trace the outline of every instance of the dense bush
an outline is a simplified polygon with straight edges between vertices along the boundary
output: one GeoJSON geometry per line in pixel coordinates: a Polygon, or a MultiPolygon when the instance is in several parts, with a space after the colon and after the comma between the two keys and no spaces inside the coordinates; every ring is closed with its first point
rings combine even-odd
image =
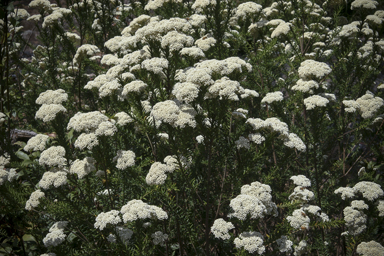
{"type": "Polygon", "coordinates": [[[345,255],[383,255],[384,213],[383,173],[384,141],[383,119],[384,59],[384,6],[373,0],[337,1],[297,0],[285,1],[163,0],[144,1],[70,0],[62,1],[32,0],[26,10],[3,1],[1,13],[1,92],[0,127],[1,255],[345,255]],[[38,35],[38,44],[28,41],[22,28],[31,23],[38,35]],[[21,131],[28,134],[29,140],[22,141],[21,131]],[[32,48],[31,57],[25,52],[32,48]]]}

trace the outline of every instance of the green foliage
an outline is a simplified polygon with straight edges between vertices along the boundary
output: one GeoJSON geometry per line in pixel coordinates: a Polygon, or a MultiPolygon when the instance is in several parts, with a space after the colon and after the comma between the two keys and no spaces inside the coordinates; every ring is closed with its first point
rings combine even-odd
{"type": "Polygon", "coordinates": [[[278,245],[278,240],[284,236],[292,243],[287,250],[296,255],[357,255],[356,248],[362,242],[383,241],[383,210],[379,208],[384,196],[379,191],[369,191],[370,186],[383,184],[384,137],[383,130],[383,84],[384,46],[382,26],[371,21],[367,15],[374,15],[384,23],[383,14],[370,9],[354,8],[342,1],[204,1],[149,1],[65,0],[49,6],[39,5],[34,0],[28,10],[42,16],[28,21],[11,1],[0,7],[1,46],[0,179],[0,255],[38,255],[51,252],[60,255],[256,255],[255,248],[239,245],[239,236],[245,232],[256,232],[263,238],[264,255],[287,255],[278,245]],[[334,193],[340,187],[353,187],[360,182],[370,182],[366,192],[379,195],[373,200],[355,189],[351,197],[334,193]],[[354,209],[360,222],[350,223],[344,210],[355,200],[363,200],[368,208],[354,209]],[[17,26],[33,23],[39,45],[25,41],[17,26]],[[15,128],[34,131],[49,137],[38,143],[15,135],[15,128]],[[146,203],[132,222],[124,213],[124,207],[136,200],[146,203]],[[51,120],[44,122],[36,114],[44,104],[56,104],[65,109],[55,113],[56,106],[50,105],[51,120]],[[218,218],[235,226],[225,233],[230,239],[224,239],[213,229],[218,218]],[[63,156],[54,152],[47,156],[47,148],[62,147],[65,151],[63,156]],[[301,185],[294,178],[303,174],[311,185],[301,185]],[[327,103],[316,102],[312,109],[307,103],[315,95],[327,103]],[[49,89],[58,93],[43,100],[37,101],[49,89]],[[33,50],[30,58],[23,53],[27,46],[33,50]],[[40,146],[28,151],[24,148],[34,143],[40,146]],[[156,207],[160,207],[147,218],[142,217],[156,207]],[[236,217],[239,211],[245,211],[245,218],[236,217]],[[353,100],[354,109],[347,105],[346,100],[353,100]],[[63,228],[55,226],[61,221],[67,221],[63,228]],[[353,233],[354,228],[363,226],[363,231],[353,233]],[[103,214],[109,214],[109,219],[99,220],[103,214]],[[280,92],[281,98],[267,99],[280,92]],[[322,63],[331,70],[322,72],[322,63]],[[168,218],[159,218],[162,209],[168,218]],[[48,241],[54,230],[57,238],[48,241]],[[246,210],[252,200],[253,211],[246,210]],[[306,67],[306,60],[316,60],[306,67]],[[45,195],[35,200],[40,191],[45,195]],[[300,81],[309,83],[300,88],[300,81]],[[79,113],[88,113],[77,120],[79,113]],[[306,245],[300,253],[300,243],[306,245]],[[301,222],[296,228],[294,220],[301,222]]]}

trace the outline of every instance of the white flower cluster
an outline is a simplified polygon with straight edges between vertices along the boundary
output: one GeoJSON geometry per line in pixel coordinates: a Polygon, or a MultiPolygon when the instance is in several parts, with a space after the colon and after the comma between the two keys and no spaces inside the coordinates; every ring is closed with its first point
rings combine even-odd
{"type": "Polygon", "coordinates": [[[42,28],[45,28],[53,25],[58,23],[61,18],[63,18],[63,15],[72,13],[73,12],[69,9],[63,8],[60,8],[56,9],[50,14],[45,17],[42,25],[42,28]]]}
{"type": "Polygon", "coordinates": [[[64,232],[64,229],[68,223],[67,221],[60,221],[58,222],[57,222],[49,229],[49,233],[47,234],[43,240],[43,242],[46,247],[50,247],[53,246],[53,247],[57,246],[63,242],[65,241],[66,235],[64,232]]]}
{"type": "Polygon", "coordinates": [[[342,233],[342,235],[358,235],[360,234],[366,229],[367,215],[362,212],[364,211],[355,209],[352,207],[348,206],[343,210],[344,216],[345,224],[348,230],[348,231],[342,233]]]}
{"type": "Polygon", "coordinates": [[[168,238],[168,235],[160,231],[157,231],[150,236],[153,238],[153,242],[155,245],[159,245],[160,244],[161,246],[165,246],[165,242],[168,238]]]}
{"type": "Polygon", "coordinates": [[[215,220],[211,228],[211,231],[215,237],[221,239],[225,240],[230,239],[230,235],[228,233],[231,229],[235,228],[233,224],[230,222],[226,222],[224,219],[220,218],[215,220]]]}
{"type": "Polygon", "coordinates": [[[90,157],[85,157],[83,160],[77,159],[73,162],[71,164],[69,172],[72,174],[77,174],[79,180],[80,179],[81,179],[90,173],[96,170],[95,163],[96,165],[96,162],[94,158],[90,157]]]}
{"type": "Polygon", "coordinates": [[[63,89],[59,89],[54,91],[52,90],[48,90],[42,93],[41,92],[39,96],[36,100],[36,104],[42,105],[45,104],[60,104],[67,101],[68,99],[68,95],[63,89]]]}
{"type": "Polygon", "coordinates": [[[292,249],[293,242],[287,238],[287,237],[283,235],[284,236],[280,236],[282,237],[276,240],[276,241],[279,247],[279,251],[281,252],[285,252],[289,253],[293,250],[292,249]]]}
{"type": "Polygon", "coordinates": [[[194,41],[193,37],[184,34],[177,31],[171,31],[166,34],[166,35],[162,37],[161,42],[161,47],[164,49],[169,48],[170,53],[174,52],[175,51],[179,51],[185,47],[186,46],[190,47],[191,46],[192,46],[194,41]]]}
{"type": "Polygon", "coordinates": [[[298,256],[305,255],[305,253],[307,250],[307,245],[308,245],[306,241],[307,240],[303,240],[301,241],[300,241],[299,245],[295,247],[294,256],[298,256]]]}
{"type": "Polygon", "coordinates": [[[117,129],[114,123],[116,122],[113,120],[111,121],[107,121],[101,122],[95,132],[95,135],[98,136],[113,136],[117,131],[117,129]]]}
{"type": "Polygon", "coordinates": [[[79,135],[74,144],[75,147],[81,150],[87,148],[90,150],[99,144],[99,141],[95,133],[83,133],[79,135]]]}
{"type": "Polygon", "coordinates": [[[178,163],[176,158],[173,156],[166,156],[164,160],[165,164],[164,164],[160,162],[156,162],[152,164],[150,169],[146,177],[146,183],[149,185],[160,185],[164,184],[167,177],[167,173],[171,173],[175,171],[178,167],[178,163]]]}
{"type": "Polygon", "coordinates": [[[98,229],[102,230],[109,224],[115,225],[121,222],[121,219],[119,215],[119,211],[115,210],[112,210],[108,212],[103,212],[99,214],[96,218],[96,221],[94,225],[95,228],[98,229]]]}
{"type": "Polygon", "coordinates": [[[325,76],[331,73],[332,69],[325,63],[312,60],[306,60],[301,63],[301,64],[298,70],[299,75],[301,79],[306,80],[318,79],[322,79],[325,76]]]}
{"type": "Polygon", "coordinates": [[[196,0],[192,6],[192,10],[193,9],[197,12],[201,12],[207,7],[212,7],[216,5],[216,0],[196,0]]]}
{"type": "Polygon", "coordinates": [[[167,69],[169,64],[169,62],[167,59],[155,57],[156,58],[153,58],[145,60],[141,63],[141,67],[146,70],[154,73],[155,74],[160,75],[164,77],[165,76],[164,69],[167,69]]]}
{"type": "Polygon", "coordinates": [[[361,113],[361,115],[364,119],[368,118],[372,118],[377,111],[384,105],[384,101],[382,98],[378,97],[374,97],[373,93],[367,90],[366,94],[356,100],[356,102],[360,107],[359,109],[361,113]]]}
{"type": "Polygon", "coordinates": [[[384,215],[384,200],[379,200],[377,207],[379,214],[380,217],[383,217],[384,215]]]}
{"type": "Polygon", "coordinates": [[[252,2],[246,2],[241,4],[236,8],[235,17],[238,19],[246,19],[247,17],[251,17],[255,16],[261,12],[262,10],[262,6],[259,4],[252,2]]]}
{"type": "Polygon", "coordinates": [[[302,140],[294,133],[289,133],[288,137],[283,136],[284,145],[290,148],[294,148],[298,150],[298,151],[305,152],[306,150],[306,146],[302,140]]]}
{"type": "Polygon", "coordinates": [[[293,180],[293,181],[296,186],[309,187],[311,186],[311,182],[306,176],[302,175],[296,175],[298,176],[293,176],[289,179],[293,180]]]}
{"type": "Polygon", "coordinates": [[[124,223],[134,221],[138,219],[156,218],[160,220],[168,219],[168,216],[166,212],[160,208],[156,206],[149,205],[145,203],[141,200],[135,200],[135,199],[130,201],[125,205],[121,208],[121,212],[123,215],[123,219],[124,223]]]}
{"type": "Polygon", "coordinates": [[[55,119],[57,114],[61,112],[67,112],[67,109],[60,104],[43,104],[36,113],[35,118],[43,120],[43,122],[49,122],[55,119]]]}
{"type": "Polygon", "coordinates": [[[301,186],[296,186],[298,187],[295,187],[294,191],[289,197],[290,200],[293,201],[301,201],[302,203],[306,203],[314,199],[314,193],[306,188],[301,186]]]}
{"type": "Polygon", "coordinates": [[[383,256],[384,254],[384,247],[379,243],[375,241],[372,241],[368,242],[363,242],[358,245],[356,249],[356,251],[359,255],[366,256],[383,256]]]}
{"type": "Polygon", "coordinates": [[[271,38],[279,37],[283,35],[287,35],[291,29],[292,24],[288,22],[281,22],[273,31],[271,35],[271,38]]]}
{"type": "Polygon", "coordinates": [[[364,198],[370,201],[373,201],[380,197],[382,197],[384,194],[383,190],[382,190],[380,185],[376,183],[367,181],[360,181],[362,182],[358,182],[353,188],[355,193],[361,193],[364,198]]]}
{"type": "Polygon", "coordinates": [[[228,217],[233,217],[237,218],[241,220],[245,220],[249,214],[251,219],[263,218],[264,216],[269,215],[277,216],[278,215],[276,203],[272,202],[271,190],[270,186],[263,184],[259,182],[254,182],[250,185],[246,185],[242,186],[241,190],[241,194],[235,198],[230,201],[230,206],[235,212],[228,214],[228,217]]]}
{"type": "Polygon", "coordinates": [[[261,118],[251,118],[247,119],[246,123],[250,124],[254,130],[265,129],[267,129],[273,132],[276,132],[284,136],[289,136],[289,131],[288,126],[286,123],[282,122],[277,118],[275,117],[271,117],[273,118],[268,118],[265,120],[259,119],[261,118]]]}
{"type": "Polygon", "coordinates": [[[316,107],[325,107],[329,102],[330,101],[326,98],[319,95],[314,95],[309,97],[308,97],[304,99],[304,103],[307,110],[311,110],[315,108],[316,107]]]}
{"type": "Polygon", "coordinates": [[[353,113],[360,109],[360,105],[354,100],[343,100],[342,103],[343,103],[345,107],[344,106],[345,111],[349,113],[353,113]]]}
{"type": "Polygon", "coordinates": [[[342,201],[343,200],[345,200],[347,198],[353,198],[355,195],[355,190],[353,188],[347,187],[341,187],[337,189],[333,192],[336,194],[341,194],[342,201]]]}
{"type": "Polygon", "coordinates": [[[88,56],[93,56],[99,53],[100,53],[100,51],[98,47],[94,45],[88,44],[82,44],[77,50],[75,55],[73,59],[73,63],[76,64],[80,62],[81,62],[82,59],[88,56]]]}
{"type": "Polygon", "coordinates": [[[286,218],[294,229],[299,229],[297,230],[304,229],[309,229],[310,218],[308,217],[302,209],[295,209],[291,216],[289,216],[286,218]]]}
{"type": "Polygon", "coordinates": [[[120,169],[118,170],[123,170],[129,167],[131,167],[135,165],[135,154],[134,152],[129,150],[127,151],[119,150],[117,153],[117,154],[113,159],[114,162],[117,161],[116,168],[120,169]]]}
{"type": "Polygon", "coordinates": [[[296,83],[296,84],[290,89],[296,91],[300,91],[304,93],[311,93],[312,95],[314,87],[316,89],[320,88],[319,87],[319,84],[314,80],[307,80],[299,79],[296,83]]]}
{"type": "Polygon", "coordinates": [[[196,127],[195,115],[197,114],[196,112],[190,105],[184,104],[170,100],[165,101],[156,103],[151,111],[150,115],[156,123],[157,128],[162,123],[167,123],[175,127],[185,128],[185,126],[196,127]]]}
{"type": "Polygon", "coordinates": [[[125,85],[121,94],[125,97],[129,94],[132,93],[139,93],[143,91],[148,85],[142,81],[140,80],[135,80],[125,85]]]}
{"type": "Polygon", "coordinates": [[[0,125],[1,125],[5,122],[6,118],[6,115],[4,113],[0,112],[0,125]]]}
{"type": "Polygon", "coordinates": [[[78,132],[93,132],[98,128],[99,124],[103,122],[108,121],[108,117],[98,111],[92,111],[94,112],[83,113],[79,112],[74,115],[70,120],[67,126],[67,130],[73,129],[78,132]]]}
{"type": "Polygon", "coordinates": [[[220,100],[225,99],[231,100],[234,101],[238,101],[239,99],[240,98],[236,95],[239,94],[243,94],[244,92],[244,88],[239,85],[241,84],[237,81],[231,80],[227,77],[225,76],[220,79],[216,80],[213,85],[208,88],[208,92],[205,98],[214,98],[218,97],[220,100]]]}
{"type": "Polygon", "coordinates": [[[281,101],[283,100],[283,93],[281,91],[277,91],[275,92],[267,93],[265,97],[261,100],[261,104],[264,106],[265,106],[267,102],[267,104],[271,104],[272,102],[281,101]]]}
{"type": "Polygon", "coordinates": [[[52,146],[41,153],[39,160],[39,164],[43,166],[44,165],[50,166],[51,167],[56,166],[61,167],[59,166],[64,166],[67,164],[67,160],[65,157],[65,152],[66,154],[64,147],[60,146],[52,146]]]}
{"type": "Polygon", "coordinates": [[[351,10],[362,8],[360,9],[376,9],[378,4],[378,2],[374,0],[356,0],[351,3],[351,10]]]}
{"type": "Polygon", "coordinates": [[[15,171],[18,169],[13,168],[5,169],[4,170],[2,166],[0,166],[0,185],[2,185],[7,179],[10,183],[11,182],[19,176],[17,172],[15,171]]]}
{"type": "Polygon", "coordinates": [[[120,113],[116,113],[114,116],[117,120],[116,124],[120,126],[125,126],[125,125],[130,123],[134,121],[131,116],[124,112],[118,112],[120,113]]]}
{"type": "Polygon", "coordinates": [[[45,193],[40,190],[35,190],[30,196],[29,200],[27,200],[26,204],[25,209],[29,211],[33,209],[31,208],[35,208],[40,204],[39,199],[45,196],[45,193]]]}
{"type": "Polygon", "coordinates": [[[25,147],[24,148],[25,151],[42,151],[45,149],[46,143],[49,137],[48,135],[42,134],[37,134],[37,135],[29,139],[25,147]]]}
{"type": "Polygon", "coordinates": [[[190,47],[183,47],[185,48],[181,49],[180,54],[183,56],[188,56],[195,59],[204,58],[205,58],[205,55],[201,48],[195,47],[197,46],[194,46],[190,47]]]}
{"type": "Polygon", "coordinates": [[[58,171],[54,172],[48,171],[44,173],[42,178],[39,182],[39,187],[46,190],[52,185],[57,188],[63,185],[67,184],[67,172],[63,171],[58,171]]]}
{"type": "Polygon", "coordinates": [[[157,9],[162,7],[165,3],[171,2],[178,3],[183,2],[180,0],[151,0],[145,5],[144,10],[150,11],[151,10],[157,10],[157,9]]]}
{"type": "Polygon", "coordinates": [[[353,198],[357,196],[357,193],[361,193],[364,198],[370,201],[373,201],[384,195],[384,191],[382,190],[380,185],[373,182],[366,181],[362,181],[355,184],[354,188],[346,187],[341,187],[335,190],[334,193],[337,194],[341,194],[342,199],[345,200],[345,198],[353,198]]]}
{"type": "Polygon", "coordinates": [[[263,237],[261,233],[253,231],[254,232],[244,232],[240,234],[238,238],[235,238],[234,243],[237,249],[238,248],[243,248],[250,253],[252,253],[256,252],[260,255],[264,253],[265,251],[265,246],[263,246],[263,237]]]}
{"type": "Polygon", "coordinates": [[[120,83],[118,79],[114,79],[110,78],[111,80],[107,82],[100,86],[99,91],[99,97],[101,98],[109,96],[116,92],[119,92],[121,88],[122,85],[120,83]]]}
{"type": "Polygon", "coordinates": [[[34,0],[30,2],[28,6],[31,8],[36,8],[48,10],[51,8],[51,4],[50,4],[49,0],[34,0]]]}
{"type": "Polygon", "coordinates": [[[203,51],[207,51],[216,44],[217,40],[213,37],[209,35],[207,35],[195,41],[195,45],[203,51]]]}

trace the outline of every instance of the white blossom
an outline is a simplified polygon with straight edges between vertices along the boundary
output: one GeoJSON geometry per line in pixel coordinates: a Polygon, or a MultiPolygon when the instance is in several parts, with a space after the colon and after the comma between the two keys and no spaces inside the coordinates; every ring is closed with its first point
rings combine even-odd
{"type": "Polygon", "coordinates": [[[64,229],[66,226],[68,222],[66,221],[59,221],[61,222],[57,222],[49,229],[49,233],[44,237],[43,242],[46,247],[50,247],[50,246],[54,247],[57,246],[65,241],[66,235],[65,233],[64,235],[64,229]]]}
{"type": "Polygon", "coordinates": [[[344,234],[345,233],[351,235],[358,235],[362,233],[366,228],[367,216],[360,210],[356,210],[351,207],[347,206],[343,211],[344,215],[345,224],[348,229],[348,231],[343,233],[344,234]]]}
{"type": "Polygon", "coordinates": [[[168,47],[170,52],[179,51],[182,49],[186,46],[188,47],[192,46],[194,41],[193,37],[184,34],[177,31],[171,31],[166,34],[166,35],[162,37],[161,42],[161,47],[164,49],[168,47]]]}
{"type": "Polygon", "coordinates": [[[311,182],[306,176],[302,175],[296,175],[298,176],[293,176],[289,179],[293,180],[294,184],[298,186],[306,187],[310,187],[311,186],[311,182]]]}
{"type": "Polygon", "coordinates": [[[119,215],[119,211],[115,210],[112,210],[108,212],[103,212],[99,214],[96,218],[96,221],[94,225],[95,228],[98,229],[102,230],[109,224],[115,225],[121,222],[121,219],[119,215]]]}
{"type": "Polygon", "coordinates": [[[284,236],[280,236],[282,237],[276,240],[276,241],[279,247],[279,251],[282,252],[286,252],[288,253],[292,251],[292,248],[293,242],[287,238],[287,237],[283,235],[284,236]]]}
{"type": "Polygon", "coordinates": [[[144,91],[145,87],[146,89],[148,85],[142,81],[140,80],[135,80],[125,85],[123,90],[122,93],[123,96],[127,96],[130,93],[139,93],[143,91],[144,91]]]}
{"type": "Polygon", "coordinates": [[[116,153],[118,154],[112,160],[117,162],[116,166],[119,170],[123,170],[129,167],[131,167],[135,165],[135,154],[134,152],[129,150],[127,151],[120,150],[116,153]]]}
{"type": "Polygon", "coordinates": [[[379,200],[377,207],[379,214],[380,217],[384,216],[384,200],[379,200]]]}
{"type": "Polygon", "coordinates": [[[25,209],[29,211],[33,209],[31,208],[36,208],[40,203],[39,199],[45,196],[45,193],[40,190],[35,190],[30,196],[29,200],[27,200],[26,204],[25,209]]]}
{"type": "Polygon", "coordinates": [[[45,104],[61,104],[66,101],[68,100],[68,95],[63,89],[59,89],[54,91],[52,90],[48,90],[42,93],[41,92],[39,96],[36,100],[36,104],[42,105],[45,104]]]}
{"type": "Polygon", "coordinates": [[[288,216],[286,219],[288,220],[290,224],[294,229],[299,229],[297,230],[304,229],[309,229],[310,218],[308,217],[302,209],[296,209],[292,214],[292,216],[288,216]]]}
{"type": "Polygon", "coordinates": [[[99,141],[95,133],[82,133],[76,140],[74,144],[75,148],[77,148],[81,150],[83,150],[86,148],[88,148],[90,150],[92,150],[95,146],[99,145],[99,141]]]}
{"type": "Polygon", "coordinates": [[[300,256],[305,254],[307,246],[307,244],[306,240],[301,240],[303,241],[300,241],[299,245],[295,247],[294,252],[294,256],[300,256]]]}
{"type": "Polygon", "coordinates": [[[72,117],[69,122],[67,126],[67,130],[73,129],[78,132],[83,132],[81,131],[89,132],[93,132],[98,128],[99,124],[103,122],[108,121],[108,117],[98,111],[92,111],[94,112],[83,113],[79,112],[72,117]]]}
{"type": "Polygon", "coordinates": [[[254,232],[244,232],[240,234],[238,238],[235,238],[234,243],[237,249],[238,248],[243,248],[250,253],[252,253],[256,252],[260,255],[264,253],[265,251],[265,246],[263,246],[263,237],[261,233],[253,231],[254,232]]]}
{"type": "Polygon", "coordinates": [[[315,78],[320,79],[329,74],[332,70],[326,63],[316,61],[312,60],[306,60],[301,63],[301,64],[298,70],[299,75],[301,79],[310,80],[311,78],[315,78]]]}
{"type": "Polygon", "coordinates": [[[24,148],[25,151],[43,151],[45,148],[49,136],[44,134],[37,134],[37,135],[29,139],[25,147],[24,148]]]}
{"type": "Polygon", "coordinates": [[[168,219],[168,216],[166,212],[160,208],[156,206],[149,205],[140,200],[135,200],[135,199],[130,201],[125,205],[121,208],[121,212],[123,215],[123,219],[124,223],[134,221],[138,219],[156,218],[160,220],[168,219]]]}
{"type": "Polygon", "coordinates": [[[356,102],[360,107],[361,115],[364,119],[368,118],[372,118],[377,111],[384,105],[384,101],[382,98],[378,97],[374,97],[373,93],[367,90],[366,94],[356,100],[356,102]]]}
{"type": "Polygon", "coordinates": [[[94,158],[90,157],[85,157],[83,160],[77,159],[72,163],[69,172],[72,174],[77,174],[79,180],[80,179],[81,179],[90,173],[96,170],[95,163],[96,165],[96,161],[94,158]]]}
{"type": "Polygon", "coordinates": [[[46,165],[51,167],[54,166],[65,166],[67,162],[66,158],[65,157],[65,152],[66,154],[64,147],[60,146],[52,146],[41,153],[39,160],[39,164],[42,165],[46,165]]]}
{"type": "Polygon", "coordinates": [[[51,172],[49,171],[44,173],[42,178],[39,182],[39,187],[46,190],[47,189],[52,185],[57,188],[63,185],[67,184],[67,172],[63,171],[51,172]]]}
{"type": "Polygon", "coordinates": [[[220,218],[215,220],[211,228],[211,231],[213,235],[217,238],[225,240],[230,239],[230,235],[228,233],[231,229],[235,228],[233,224],[230,222],[226,222],[224,219],[220,218]]]}
{"type": "Polygon", "coordinates": [[[280,23],[273,31],[271,35],[271,38],[280,37],[282,35],[287,35],[289,32],[292,25],[292,24],[288,22],[283,22],[285,23],[280,23]]]}
{"type": "Polygon", "coordinates": [[[112,123],[111,121],[107,121],[101,122],[95,132],[95,135],[100,136],[113,136],[117,131],[117,129],[113,122],[114,122],[114,119],[112,123]]]}
{"type": "Polygon", "coordinates": [[[371,9],[376,9],[378,2],[374,0],[356,0],[351,3],[351,10],[358,9],[358,8],[371,9]]]}
{"type": "Polygon", "coordinates": [[[284,139],[284,145],[290,148],[295,148],[299,151],[304,152],[306,151],[306,146],[302,140],[294,133],[290,133],[289,136],[284,139]]]}
{"type": "Polygon", "coordinates": [[[154,74],[161,75],[165,76],[164,69],[168,68],[169,63],[167,59],[155,57],[156,58],[153,58],[145,60],[141,63],[141,67],[146,70],[153,72],[154,74]]]}
{"type": "Polygon", "coordinates": [[[357,246],[356,251],[359,255],[366,256],[383,256],[384,254],[384,247],[379,243],[375,241],[371,241],[369,242],[362,242],[357,246]]]}
{"type": "Polygon", "coordinates": [[[317,95],[314,95],[304,99],[304,103],[307,110],[311,110],[315,108],[316,107],[325,107],[329,102],[329,100],[321,96],[317,95]]]}
{"type": "Polygon", "coordinates": [[[305,93],[313,93],[313,89],[315,88],[317,89],[319,88],[319,84],[316,81],[312,80],[306,81],[308,80],[299,79],[296,83],[291,89],[291,90],[304,92],[305,93]]]}
{"type": "Polygon", "coordinates": [[[61,112],[67,112],[67,109],[60,104],[43,104],[36,113],[35,118],[43,120],[43,122],[49,122],[55,119],[57,114],[61,112]]]}
{"type": "Polygon", "coordinates": [[[280,91],[275,91],[277,92],[267,93],[266,95],[261,101],[261,103],[264,107],[265,103],[270,104],[273,102],[280,101],[284,100],[283,99],[283,93],[280,91]]]}
{"type": "Polygon", "coordinates": [[[120,126],[125,126],[125,125],[130,123],[134,121],[131,116],[124,112],[118,112],[120,113],[116,113],[114,116],[117,120],[116,124],[120,126]]]}
{"type": "Polygon", "coordinates": [[[370,201],[372,201],[384,195],[384,193],[380,185],[373,182],[366,181],[362,181],[358,183],[357,183],[353,188],[356,194],[357,192],[361,193],[364,198],[370,201]]]}
{"type": "Polygon", "coordinates": [[[296,201],[301,201],[305,203],[310,201],[314,199],[314,193],[306,188],[301,186],[296,186],[298,187],[295,187],[294,191],[289,197],[290,200],[293,201],[298,200],[296,201]]]}
{"type": "MultiPolygon", "coordinates": [[[[205,36],[195,41],[195,45],[203,51],[208,51],[211,47],[215,45],[217,41],[216,39],[208,35],[205,36]]],[[[200,0],[196,0],[198,1],[200,0]]]]}
{"type": "Polygon", "coordinates": [[[337,189],[333,192],[336,194],[341,194],[341,196],[342,200],[345,200],[347,198],[351,198],[355,197],[355,192],[354,188],[346,187],[341,187],[337,189]]]}

